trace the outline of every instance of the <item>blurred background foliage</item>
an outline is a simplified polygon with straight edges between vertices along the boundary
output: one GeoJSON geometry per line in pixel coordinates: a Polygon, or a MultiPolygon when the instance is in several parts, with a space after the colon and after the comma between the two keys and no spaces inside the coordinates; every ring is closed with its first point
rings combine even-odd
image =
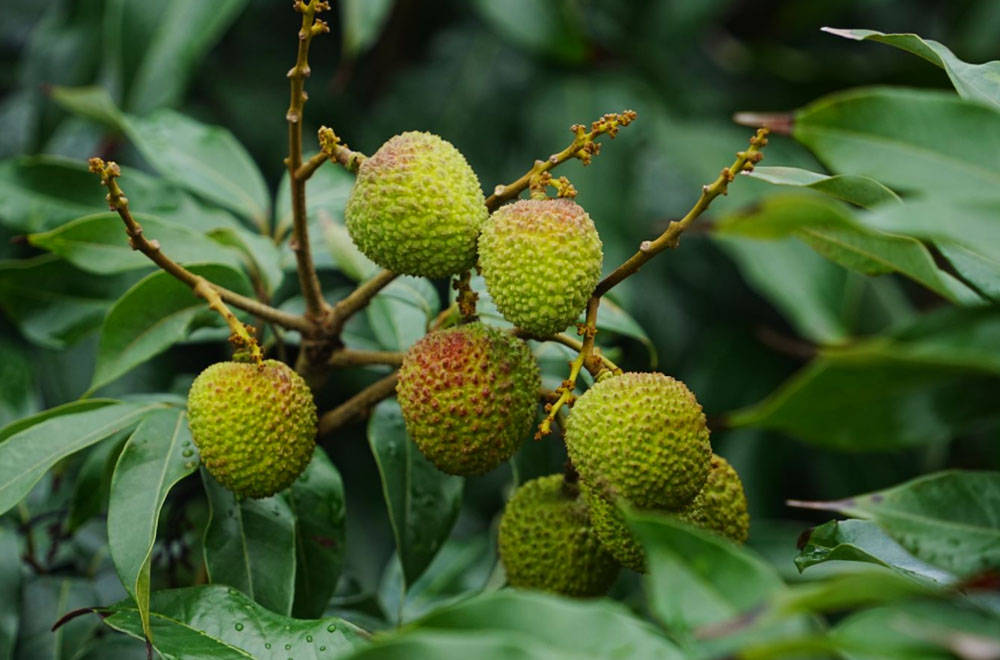
{"type": "MultiPolygon", "coordinates": [[[[440,134],[464,152],[487,191],[522,174],[532,162],[566,146],[570,125],[631,107],[640,116],[586,168],[574,162],[559,170],[575,184],[605,243],[606,267],[612,267],[685,211],[753,132],[730,121],[735,111],[791,111],[833,91],[877,83],[948,89],[946,74],[921,60],[886,46],[848,41],[820,32],[821,25],[916,33],[946,43],[964,61],[1000,59],[1000,4],[992,0],[844,0],[838,3],[785,0],[475,0],[469,1],[343,0],[331,20],[333,35],[314,42],[305,134],[328,124],[353,148],[370,153],[392,134],[415,128],[440,134]]],[[[847,270],[792,240],[761,242],[710,233],[713,222],[776,191],[764,182],[740,177],[680,245],[616,290],[617,301],[632,314],[652,341],[660,370],[688,382],[712,419],[714,445],[742,474],[754,519],[750,544],[773,560],[786,578],[796,579],[794,539],[809,524],[829,518],[787,508],[785,499],[828,500],[880,489],[937,469],[998,467],[998,378],[949,370],[907,379],[883,363],[828,369],[800,392],[804,400],[785,432],[734,423],[732,412],[759,403],[811,362],[822,347],[845,346],[891,331],[948,305],[943,298],[893,274],[871,277],[847,270]],[[917,437],[909,446],[870,452],[869,435],[917,437]]],[[[284,171],[288,69],[293,62],[296,19],[285,0],[63,0],[44,3],[0,0],[0,157],[51,153],[80,160],[96,154],[149,170],[135,148],[100,121],[68,112],[50,97],[53,86],[100,85],[125,110],[139,117],[166,107],[227,128],[247,147],[274,193],[284,171]]],[[[324,442],[343,475],[348,501],[347,593],[353,608],[376,591],[387,610],[401,573],[383,570],[394,549],[376,469],[360,425],[324,442]]],[[[93,333],[60,350],[32,345],[10,322],[0,320],[0,423],[76,398],[88,388],[97,343],[93,333]]],[[[445,593],[488,578],[490,545],[483,540],[502,504],[511,473],[505,468],[469,482],[454,538],[427,575],[445,593]]],[[[225,352],[217,343],[179,345],[101,392],[183,391],[195,372],[225,352]]],[[[560,469],[559,442],[529,443],[518,460],[522,478],[560,469]]],[[[764,164],[823,170],[810,153],[787,137],[773,136],[764,164]]],[[[0,258],[24,258],[40,253],[17,238],[21,231],[0,225],[0,258]]],[[[637,370],[654,367],[641,341],[616,341],[623,366],[637,370]]],[[[369,376],[347,372],[325,397],[334,402],[369,376]]],[[[396,611],[419,614],[421,589],[415,587],[396,611]]],[[[86,201],[99,211],[102,192],[95,183],[86,201]]],[[[329,294],[346,281],[330,274],[329,294]]],[[[635,585],[618,586],[626,598],[635,585]]]]}

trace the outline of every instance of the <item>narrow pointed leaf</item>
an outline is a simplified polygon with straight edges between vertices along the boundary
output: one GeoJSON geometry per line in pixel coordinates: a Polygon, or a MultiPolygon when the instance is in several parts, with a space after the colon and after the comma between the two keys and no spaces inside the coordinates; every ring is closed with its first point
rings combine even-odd
{"type": "Polygon", "coordinates": [[[861,207],[868,208],[887,203],[900,203],[900,198],[892,190],[870,177],[846,175],[837,175],[831,176],[793,167],[773,166],[758,166],[746,174],[752,178],[779,185],[810,188],[826,195],[861,207]]]}
{"type": "Polygon", "coordinates": [[[145,416],[158,408],[162,408],[162,404],[117,403],[93,410],[64,415],[45,420],[7,438],[0,446],[0,513],[7,511],[18,503],[48,470],[60,460],[116,433],[135,426],[145,416]]]}
{"type": "Polygon", "coordinates": [[[160,512],[169,491],[180,480],[196,470],[198,463],[184,411],[176,409],[155,411],[146,417],[128,440],[117,462],[111,484],[107,525],[109,550],[120,579],[128,592],[135,600],[147,635],[151,634],[149,626],[150,571],[152,554],[160,512]]]}
{"type": "Polygon", "coordinates": [[[411,584],[419,577],[448,537],[457,517],[461,504],[464,479],[438,471],[421,453],[406,433],[399,405],[395,400],[386,400],[376,407],[368,427],[368,439],[382,479],[382,487],[406,583],[411,584]]]}
{"type": "Polygon", "coordinates": [[[238,501],[234,495],[219,484],[203,468],[202,476],[210,507],[210,519],[205,531],[204,546],[206,567],[212,583],[236,588],[264,607],[274,612],[287,615],[292,612],[295,584],[296,555],[294,514],[282,496],[238,501]]]}

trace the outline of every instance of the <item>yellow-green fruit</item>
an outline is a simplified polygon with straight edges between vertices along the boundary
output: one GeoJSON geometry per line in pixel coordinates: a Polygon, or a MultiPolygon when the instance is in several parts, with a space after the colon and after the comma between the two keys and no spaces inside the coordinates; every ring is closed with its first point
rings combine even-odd
{"type": "Polygon", "coordinates": [[[479,240],[480,268],[489,291],[499,310],[507,320],[537,337],[546,337],[562,331],[576,321],[599,280],[602,266],[602,244],[593,222],[585,210],[569,198],[543,200],[524,200],[502,207],[493,213],[479,240]]]}
{"type": "Polygon", "coordinates": [[[569,455],[583,482],[611,501],[623,498],[640,508],[677,510],[690,502],[704,485],[710,467],[711,449],[705,416],[695,397],[683,383],[659,373],[628,373],[599,381],[578,399],[569,416],[565,436],[569,455]]]}
{"type": "Polygon", "coordinates": [[[468,270],[475,264],[477,239],[488,214],[478,179],[461,153],[450,143],[435,135],[424,132],[405,132],[390,139],[362,163],[345,209],[346,226],[354,242],[365,255],[380,266],[397,273],[427,277],[444,277],[468,270]]]}
{"type": "Polygon", "coordinates": [[[317,430],[317,414],[311,391],[301,377],[285,364],[274,360],[266,360],[260,365],[238,362],[221,362],[208,367],[194,381],[188,394],[188,417],[193,440],[209,473],[224,486],[239,496],[256,498],[267,497],[289,486],[303,471],[313,455],[317,430]]]}
{"type": "Polygon", "coordinates": [[[549,591],[572,596],[596,596],[606,593],[617,577],[620,568],[612,556],[603,549],[590,525],[586,502],[571,489],[564,487],[563,475],[549,475],[528,482],[519,487],[507,504],[499,525],[499,553],[505,567],[509,584],[516,587],[549,591]]]}
{"type": "Polygon", "coordinates": [[[507,333],[480,323],[472,323],[428,334],[407,351],[400,370],[397,393],[407,431],[424,455],[442,471],[459,475],[474,475],[488,472],[512,456],[530,433],[536,417],[540,375],[538,364],[525,343],[507,333]]]}
{"type": "MultiPolygon", "coordinates": [[[[749,526],[747,502],[740,478],[735,470],[724,458],[713,454],[709,474],[704,487],[686,507],[672,514],[685,521],[707,530],[721,534],[738,543],[746,542],[749,526]]],[[[603,546],[624,566],[640,572],[645,572],[645,553],[626,525],[618,507],[585,485],[581,489],[589,506],[592,524],[603,546]]]]}
{"type": "Polygon", "coordinates": [[[678,513],[679,517],[700,527],[714,531],[738,543],[746,542],[749,530],[749,518],[747,501],[741,480],[735,469],[722,457],[713,455],[709,474],[705,485],[691,503],[678,513]]]}

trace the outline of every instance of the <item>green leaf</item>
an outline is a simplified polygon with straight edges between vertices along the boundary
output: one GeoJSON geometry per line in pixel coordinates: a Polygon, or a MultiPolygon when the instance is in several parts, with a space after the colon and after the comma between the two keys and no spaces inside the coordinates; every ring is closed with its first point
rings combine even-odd
{"type": "Polygon", "coordinates": [[[411,585],[429,564],[449,534],[456,520],[461,504],[464,479],[440,472],[420,452],[406,433],[399,405],[393,400],[387,400],[376,406],[368,427],[368,439],[380,473],[383,491],[406,583],[411,585]]]}
{"type": "Polygon", "coordinates": [[[204,546],[205,560],[210,582],[236,588],[267,609],[286,615],[291,613],[295,587],[296,551],[295,516],[288,504],[280,495],[267,498],[238,501],[235,496],[202,470],[203,481],[211,509],[210,519],[205,531],[204,546]]]}
{"type": "Polygon", "coordinates": [[[114,467],[128,437],[122,437],[120,441],[116,440],[100,443],[88,450],[79,471],[76,476],[65,525],[66,532],[73,533],[95,516],[101,513],[107,505],[114,467]]]}
{"type": "Polygon", "coordinates": [[[809,567],[829,561],[867,562],[887,567],[904,575],[941,584],[949,584],[955,581],[954,576],[914,557],[873,522],[858,520],[832,520],[810,530],[802,542],[800,552],[795,558],[795,564],[801,572],[809,567]]]}
{"type": "MultiPolygon", "coordinates": [[[[364,643],[366,634],[348,622],[333,617],[313,620],[298,620],[268,611],[235,589],[214,585],[159,591],[153,594],[151,601],[151,623],[154,647],[167,659],[185,660],[189,658],[283,660],[288,657],[305,658],[339,657],[364,643]]],[[[124,602],[107,609],[111,614],[102,621],[112,628],[141,639],[143,635],[141,620],[133,602],[124,602]]]]}
{"type": "Polygon", "coordinates": [[[935,658],[973,657],[967,650],[975,649],[978,657],[996,657],[1000,652],[1000,620],[960,601],[924,600],[898,603],[894,605],[869,609],[856,613],[839,622],[829,633],[829,638],[845,657],[862,659],[935,658]]]}
{"type": "Polygon", "coordinates": [[[164,8],[132,83],[126,107],[137,114],[145,114],[154,109],[175,105],[181,100],[191,74],[212,47],[246,6],[248,0],[224,0],[208,3],[197,0],[171,0],[164,8]]]}
{"type": "Polygon", "coordinates": [[[120,578],[127,591],[136,601],[147,637],[151,635],[149,624],[150,575],[152,554],[161,509],[169,491],[179,481],[196,470],[198,463],[184,411],[168,409],[149,414],[130,437],[118,459],[111,484],[108,511],[107,529],[110,554],[120,578]]]}
{"type": "Polygon", "coordinates": [[[69,402],[46,410],[10,423],[0,429],[0,443],[12,436],[26,429],[52,418],[96,409],[117,403],[114,399],[91,398],[69,402]]]}
{"type": "Polygon", "coordinates": [[[436,290],[428,279],[404,276],[398,277],[374,297],[365,311],[375,337],[383,349],[400,351],[406,349],[426,334],[428,325],[440,311],[440,301],[436,290]]]}
{"type": "Polygon", "coordinates": [[[796,503],[809,508],[837,511],[850,516],[872,520],[909,552],[919,559],[961,576],[970,575],[1000,566],[1000,521],[995,514],[1000,508],[1000,472],[977,472],[952,470],[924,476],[885,490],[837,501],[796,503]]]}
{"type": "Polygon", "coordinates": [[[77,87],[63,86],[53,86],[50,92],[51,99],[64,109],[81,117],[92,120],[111,128],[118,129],[122,127],[124,119],[122,114],[106,89],[100,86],[81,86],[77,87]]]}
{"type": "MultiPolygon", "coordinates": [[[[186,338],[198,318],[215,322],[216,318],[203,299],[195,295],[188,286],[161,270],[147,276],[126,292],[109,311],[102,327],[94,375],[91,385],[91,391],[111,382],[130,370],[186,338]]],[[[228,266],[213,264],[190,267],[191,271],[221,286],[246,294],[251,290],[243,275],[228,266]]]]}
{"type": "MultiPolygon", "coordinates": [[[[332,163],[328,163],[315,171],[306,184],[306,199],[307,217],[314,226],[322,226],[329,223],[336,223],[343,229],[345,205],[355,182],[355,175],[332,163]]],[[[292,224],[291,196],[289,180],[289,176],[286,172],[279,185],[275,203],[274,216],[276,220],[277,235],[283,235],[291,230],[292,224]]],[[[364,275],[352,276],[356,279],[362,279],[364,275]]]]}
{"type": "Polygon", "coordinates": [[[750,177],[778,185],[810,188],[826,195],[867,209],[885,203],[900,203],[900,198],[894,192],[874,179],[862,176],[842,175],[829,176],[794,167],[778,167],[756,166],[753,171],[745,173],[750,177]]]}
{"type": "Polygon", "coordinates": [[[916,238],[887,233],[869,227],[844,204],[823,197],[810,195],[772,196],[748,212],[728,216],[716,226],[716,233],[723,235],[735,235],[765,240],[793,236],[801,240],[825,257],[847,268],[869,275],[899,272],[953,302],[971,302],[980,300],[977,296],[949,274],[939,270],[927,249],[916,238]]]}
{"type": "Polygon", "coordinates": [[[863,29],[842,29],[823,27],[823,31],[838,36],[859,41],[868,40],[887,44],[912,53],[945,70],[957,92],[964,98],[983,102],[1000,108],[1000,61],[992,61],[981,64],[970,64],[958,59],[944,44],[909,33],[886,33],[863,29]]]}
{"type": "Polygon", "coordinates": [[[343,26],[343,37],[342,41],[343,53],[347,58],[354,58],[370,48],[378,37],[394,5],[394,0],[343,0],[340,4],[341,19],[343,26]]]}
{"type": "MultiPolygon", "coordinates": [[[[657,354],[656,347],[645,331],[626,310],[606,296],[602,298],[598,316],[597,327],[599,332],[607,332],[627,337],[639,341],[646,349],[649,357],[650,367],[655,368],[657,361],[657,354]]],[[[585,322],[585,313],[581,313],[579,320],[581,324],[585,322]]]]}
{"type": "MultiPolygon", "coordinates": [[[[103,275],[108,275],[130,270],[156,267],[145,255],[131,248],[120,219],[116,213],[106,212],[86,216],[44,233],[31,234],[28,238],[32,245],[58,255],[82,270],[103,275]]],[[[143,226],[143,235],[148,239],[157,241],[168,256],[176,262],[183,264],[195,262],[222,263],[238,268],[242,261],[236,253],[196,231],[143,214],[135,214],[135,219],[143,226]]]]}
{"type": "Polygon", "coordinates": [[[729,423],[734,426],[750,426],[784,431],[813,444],[832,449],[859,451],[891,450],[947,440],[964,430],[997,418],[998,402],[996,379],[1000,365],[997,358],[1000,341],[1000,316],[989,310],[946,309],[919,319],[916,323],[886,336],[861,341],[849,347],[823,349],[815,360],[762,402],[730,414],[729,423]]]}
{"type": "Polygon", "coordinates": [[[292,612],[296,618],[313,618],[323,614],[336,588],[343,564],[346,547],[346,505],[341,477],[324,450],[317,446],[313,457],[303,474],[282,495],[295,519],[295,597],[292,612]]]}
{"type": "Polygon", "coordinates": [[[0,427],[33,411],[36,404],[35,381],[32,368],[26,352],[19,349],[15,344],[9,343],[0,338],[0,427]]]}
{"type": "Polygon", "coordinates": [[[1000,261],[987,257],[975,250],[960,245],[939,241],[936,246],[941,254],[962,277],[967,284],[982,296],[996,303],[1000,300],[1000,261]]]}
{"type": "Polygon", "coordinates": [[[794,119],[793,136],[817,155],[834,172],[872,177],[895,189],[975,194],[979,191],[995,189],[1000,182],[1000,153],[992,147],[1000,138],[1000,113],[993,109],[944,92],[877,87],[848,91],[827,96],[797,112],[794,119]]]}
{"type": "Polygon", "coordinates": [[[401,636],[386,638],[379,637],[376,643],[368,647],[363,647],[345,657],[345,660],[467,660],[471,658],[478,660],[597,660],[597,656],[566,653],[517,633],[487,631],[468,632],[432,631],[417,630],[401,636]]]}
{"type": "Polygon", "coordinates": [[[260,228],[267,228],[270,208],[270,196],[263,176],[245,149],[228,130],[215,126],[208,126],[171,110],[160,110],[144,118],[128,117],[125,126],[129,137],[144,157],[163,177],[247,218],[260,228]]]}
{"type": "Polygon", "coordinates": [[[12,657],[17,636],[19,622],[21,615],[21,553],[19,540],[16,533],[4,527],[0,527],[0,593],[7,595],[0,603],[0,658],[8,659],[12,657]]]}
{"type": "MultiPolygon", "coordinates": [[[[449,632],[493,632],[516,633],[555,651],[564,652],[571,657],[620,658],[685,658],[683,653],[651,625],[637,618],[621,604],[606,600],[577,600],[549,594],[504,590],[474,597],[454,605],[439,608],[410,626],[410,630],[449,632]]],[[[404,638],[411,634],[407,630],[398,636],[404,638]]]]}
{"type": "Polygon", "coordinates": [[[321,220],[318,225],[322,231],[322,235],[328,251],[333,260],[334,265],[346,276],[356,281],[361,281],[374,275],[380,269],[357,248],[343,224],[330,220],[321,220]]]}
{"type": "Polygon", "coordinates": [[[21,600],[21,611],[31,616],[22,616],[15,658],[29,660],[48,658],[56,659],[70,658],[92,637],[99,624],[93,617],[78,617],[66,623],[54,631],[50,627],[67,612],[93,606],[97,601],[98,597],[92,581],[71,577],[37,576],[25,580],[21,600]]]}
{"type": "Polygon", "coordinates": [[[278,288],[284,279],[283,258],[282,252],[270,237],[248,231],[242,228],[223,228],[211,231],[210,236],[217,242],[237,249],[243,256],[244,266],[254,280],[259,280],[268,294],[273,294],[278,288]]]}
{"type": "Polygon", "coordinates": [[[144,416],[163,406],[155,403],[118,403],[91,410],[49,418],[10,436],[0,446],[0,513],[7,511],[18,503],[53,465],[62,459],[119,432],[135,426],[144,416]]]}
{"type": "Polygon", "coordinates": [[[51,348],[61,349],[76,342],[99,326],[106,311],[115,298],[135,279],[129,276],[102,277],[84,273],[53,255],[43,255],[29,259],[0,261],[0,307],[7,318],[14,323],[26,338],[36,344],[51,348]]]}
{"type": "Polygon", "coordinates": [[[496,31],[522,48],[545,54],[566,62],[579,62],[586,56],[587,48],[583,32],[581,9],[572,2],[544,0],[510,0],[500,4],[486,0],[476,0],[473,5],[482,18],[496,31]]]}
{"type": "Polygon", "coordinates": [[[844,611],[921,597],[939,595],[944,592],[935,586],[918,582],[891,571],[875,569],[836,575],[824,580],[790,586],[788,590],[777,595],[769,605],[776,615],[785,615],[798,613],[815,614],[844,611]]]}
{"type": "Polygon", "coordinates": [[[742,549],[722,537],[697,529],[664,515],[632,512],[628,516],[629,525],[646,550],[649,575],[645,586],[653,612],[671,631],[684,632],[733,619],[770,597],[783,591],[785,587],[774,568],[748,550],[742,549]]]}

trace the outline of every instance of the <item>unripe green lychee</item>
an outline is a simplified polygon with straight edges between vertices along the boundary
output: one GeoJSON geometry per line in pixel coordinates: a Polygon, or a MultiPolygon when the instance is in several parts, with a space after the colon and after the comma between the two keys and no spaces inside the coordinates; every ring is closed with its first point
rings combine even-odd
{"type": "MultiPolygon", "coordinates": [[[[682,520],[727,537],[737,543],[745,542],[748,534],[749,520],[746,497],[738,474],[724,458],[713,454],[709,474],[704,487],[688,505],[673,514],[682,520]]],[[[585,485],[580,486],[589,507],[592,524],[603,546],[623,565],[639,572],[645,572],[645,553],[628,528],[618,507],[585,485]]]]}
{"type": "Polygon", "coordinates": [[[602,244],[591,218],[578,204],[568,198],[542,200],[522,200],[497,209],[484,227],[479,242],[480,268],[489,291],[499,310],[508,321],[538,337],[546,337],[564,330],[577,320],[600,278],[602,263],[602,244]]]}
{"type": "Polygon", "coordinates": [[[317,414],[311,391],[301,377],[285,364],[274,360],[266,360],[261,365],[239,362],[220,362],[207,367],[194,381],[188,394],[188,417],[193,440],[209,473],[224,486],[239,496],[256,498],[267,497],[291,485],[306,467],[313,455],[317,430],[317,414]]]}
{"type": "Polygon", "coordinates": [[[539,367],[526,344],[510,334],[477,322],[430,333],[413,345],[406,353],[399,374],[397,393],[407,431],[424,455],[442,471],[460,475],[473,475],[488,472],[512,456],[530,433],[536,417],[540,377],[539,367]]]}
{"type": "Polygon", "coordinates": [[[620,568],[613,557],[603,549],[590,524],[585,501],[575,492],[575,487],[565,487],[563,475],[544,476],[525,483],[511,497],[500,520],[498,541],[500,557],[505,567],[509,584],[516,587],[544,590],[572,596],[596,596],[606,593],[615,580],[620,568]]]}
{"type": "Polygon", "coordinates": [[[405,132],[390,139],[362,163],[345,209],[346,226],[354,242],[365,255],[380,266],[397,273],[427,277],[444,277],[468,270],[475,264],[477,239],[483,224],[488,216],[478,178],[460,152],[450,143],[435,135],[424,132],[405,132]]]}
{"type": "Polygon", "coordinates": [[[583,482],[613,502],[622,497],[639,508],[676,510],[690,502],[704,485],[710,467],[711,449],[705,416],[695,397],[683,383],[659,373],[626,373],[621,375],[600,380],[579,398],[569,414],[565,437],[568,453],[583,482]]]}

